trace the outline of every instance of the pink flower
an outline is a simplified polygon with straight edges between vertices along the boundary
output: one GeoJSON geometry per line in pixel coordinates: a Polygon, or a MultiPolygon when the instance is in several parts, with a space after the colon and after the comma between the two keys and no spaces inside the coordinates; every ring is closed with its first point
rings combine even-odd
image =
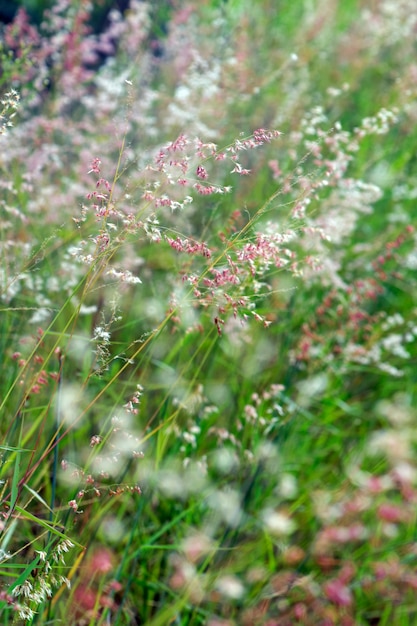
{"type": "Polygon", "coordinates": [[[393,505],[386,503],[379,506],[377,513],[378,516],[381,520],[392,523],[396,523],[404,521],[404,516],[405,512],[398,506],[393,505]]]}
{"type": "Polygon", "coordinates": [[[324,586],[324,592],[327,598],[333,603],[339,606],[350,606],[352,603],[352,595],[350,589],[338,579],[334,579],[327,582],[324,586]]]}
{"type": "Polygon", "coordinates": [[[197,168],[196,172],[198,177],[199,178],[204,180],[208,178],[208,176],[207,172],[204,167],[203,168],[200,164],[197,168]]]}
{"type": "Polygon", "coordinates": [[[103,574],[108,572],[112,570],[114,566],[113,560],[113,556],[111,552],[105,548],[101,547],[95,551],[91,558],[90,565],[92,571],[96,573],[103,574]]]}
{"type": "Polygon", "coordinates": [[[305,604],[304,603],[298,602],[294,607],[294,615],[297,620],[298,621],[305,620],[305,619],[307,615],[307,609],[305,604]]]}
{"type": "Polygon", "coordinates": [[[101,160],[98,158],[94,158],[91,164],[91,168],[88,173],[95,173],[100,174],[100,170],[101,160]]]}

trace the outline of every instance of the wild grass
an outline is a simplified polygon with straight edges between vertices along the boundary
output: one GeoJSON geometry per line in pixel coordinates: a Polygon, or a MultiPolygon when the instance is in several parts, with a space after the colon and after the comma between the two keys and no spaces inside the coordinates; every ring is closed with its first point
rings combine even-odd
{"type": "Polygon", "coordinates": [[[0,307],[1,383],[0,613],[4,624],[142,624],[148,626],[412,625],[416,619],[416,351],[415,118],[415,17],[410,0],[339,3],[214,2],[150,3],[133,1],[123,15],[113,10],[99,35],[91,31],[93,7],[87,2],[54,2],[37,25],[22,11],[2,31],[0,307]]]}

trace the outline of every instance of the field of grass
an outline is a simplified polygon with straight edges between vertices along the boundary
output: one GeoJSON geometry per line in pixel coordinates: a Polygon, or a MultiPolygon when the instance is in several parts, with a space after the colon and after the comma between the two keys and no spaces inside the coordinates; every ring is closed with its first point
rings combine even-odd
{"type": "Polygon", "coordinates": [[[417,194],[417,16],[413,0],[279,0],[197,0],[146,2],[131,0],[124,14],[113,8],[105,20],[95,13],[104,3],[63,0],[51,3],[29,2],[0,33],[0,357],[0,619],[2,624],[196,626],[414,626],[417,622],[417,276],[416,198],[417,194]]]}

